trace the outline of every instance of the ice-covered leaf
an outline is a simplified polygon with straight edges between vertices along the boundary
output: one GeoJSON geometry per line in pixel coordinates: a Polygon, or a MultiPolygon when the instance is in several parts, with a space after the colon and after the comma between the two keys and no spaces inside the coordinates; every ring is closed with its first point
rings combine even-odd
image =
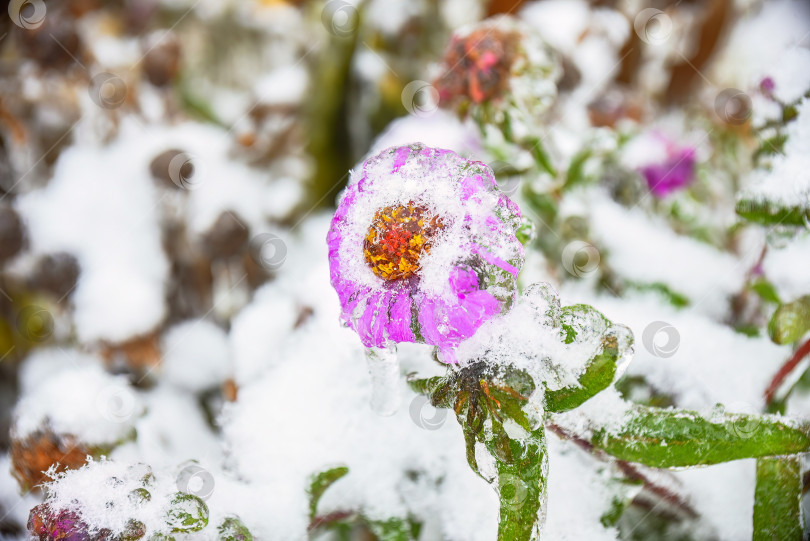
{"type": "Polygon", "coordinates": [[[801,338],[810,328],[810,295],[801,297],[795,301],[780,305],[774,313],[771,318],[768,325],[768,332],[772,340],[778,344],[789,344],[794,342],[801,338]]]}
{"type": "Polygon", "coordinates": [[[511,367],[514,371],[527,374],[533,381],[534,387],[546,387],[555,403],[574,392],[579,398],[566,398],[564,409],[572,408],[608,385],[616,373],[621,372],[632,345],[632,337],[626,328],[614,324],[591,306],[581,304],[560,308],[558,296],[548,284],[539,283],[529,287],[511,310],[500,318],[484,325],[478,333],[459,347],[458,356],[461,366],[482,362],[493,367],[511,367]],[[604,352],[606,339],[611,347],[604,358],[599,356],[604,352]],[[613,368],[604,362],[606,358],[613,356],[613,368]],[[575,390],[587,386],[587,391],[575,390]]]}
{"type": "Polygon", "coordinates": [[[193,494],[177,492],[171,502],[171,506],[167,514],[167,523],[171,528],[173,532],[180,533],[185,533],[198,531],[204,528],[208,525],[209,513],[208,507],[202,499],[193,494]]]}
{"type": "Polygon", "coordinates": [[[547,390],[545,394],[545,405],[547,410],[551,412],[560,412],[575,408],[611,384],[616,374],[619,357],[619,340],[615,334],[607,334],[603,337],[601,350],[589,361],[584,371],[579,377],[578,385],[552,390],[547,390]]]}
{"type": "Polygon", "coordinates": [[[368,520],[368,526],[372,533],[376,536],[379,541],[409,541],[416,538],[414,530],[414,524],[407,520],[393,518],[386,520],[368,520]]]}
{"type": "Polygon", "coordinates": [[[801,505],[802,495],[802,470],[800,457],[795,456],[787,457],[767,457],[757,459],[756,470],[756,483],[754,507],[754,528],[753,541],[792,540],[802,539],[801,505]]]}
{"type": "Polygon", "coordinates": [[[217,528],[218,534],[218,539],[221,541],[253,541],[253,537],[250,531],[238,517],[234,516],[230,516],[225,518],[217,528]]]}
{"type": "Polygon", "coordinates": [[[798,426],[783,418],[771,415],[753,415],[717,412],[707,417],[691,411],[633,406],[626,413],[620,424],[596,429],[591,440],[595,446],[620,459],[661,468],[715,464],[738,459],[800,453],[810,451],[810,432],[806,427],[798,426]]]}
{"type": "Polygon", "coordinates": [[[309,499],[310,519],[314,518],[317,513],[317,507],[320,500],[326,490],[335,482],[349,473],[349,468],[345,466],[338,466],[319,473],[313,476],[310,483],[308,491],[310,500],[309,499]]]}
{"type": "Polygon", "coordinates": [[[749,221],[767,225],[804,226],[810,218],[810,209],[798,205],[792,206],[784,205],[764,200],[742,199],[737,202],[736,209],[737,214],[749,221]]]}

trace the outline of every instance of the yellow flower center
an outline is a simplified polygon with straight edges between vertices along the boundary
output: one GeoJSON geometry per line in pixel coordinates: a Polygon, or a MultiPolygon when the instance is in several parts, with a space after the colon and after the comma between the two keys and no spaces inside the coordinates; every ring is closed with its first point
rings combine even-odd
{"type": "Polygon", "coordinates": [[[386,207],[377,211],[364,240],[364,257],[376,276],[388,281],[410,278],[420,267],[419,260],[423,254],[429,253],[433,239],[444,226],[439,216],[431,215],[425,207],[409,202],[406,206],[400,205],[386,207]]]}

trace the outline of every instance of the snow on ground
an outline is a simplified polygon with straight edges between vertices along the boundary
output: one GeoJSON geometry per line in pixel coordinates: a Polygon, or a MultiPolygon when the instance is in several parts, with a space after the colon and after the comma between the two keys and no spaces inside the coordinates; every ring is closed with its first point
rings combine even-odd
{"type": "Polygon", "coordinates": [[[720,402],[729,410],[750,413],[760,411],[764,405],[763,393],[771,377],[790,354],[790,347],[774,345],[768,337],[749,337],[716,322],[695,310],[675,310],[653,292],[621,299],[605,295],[597,297],[583,296],[580,292],[563,290],[563,296],[571,302],[589,302],[596,306],[610,319],[629,326],[635,338],[634,357],[627,370],[627,375],[643,375],[653,387],[673,395],[678,406],[706,412],[720,402]]]}
{"type": "Polygon", "coordinates": [[[753,250],[741,259],[692,238],[676,234],[658,218],[646,215],[639,207],[629,210],[606,198],[601,198],[593,202],[591,209],[591,226],[598,246],[603,248],[612,268],[627,279],[646,284],[658,282],[666,284],[673,290],[687,296],[693,305],[702,312],[716,318],[722,318],[730,296],[741,288],[747,271],[754,262],[758,252],[753,250]]]}
{"type": "Polygon", "coordinates": [[[714,532],[705,530],[701,532],[705,535],[714,535],[721,539],[731,541],[752,538],[752,522],[755,482],[755,460],[741,460],[702,468],[681,470],[674,473],[678,480],[683,483],[685,489],[690,495],[692,502],[701,512],[705,522],[704,528],[713,528],[714,532]]]}
{"type": "MultiPolygon", "coordinates": [[[[786,128],[787,138],[783,151],[774,157],[772,170],[755,172],[750,180],[751,186],[747,195],[757,200],[771,201],[779,205],[807,209],[810,205],[810,99],[804,98],[797,107],[798,117],[786,128]]],[[[807,51],[807,60],[810,65],[810,51],[807,51]]]]}
{"type": "MultiPolygon", "coordinates": [[[[71,358],[77,353],[69,351],[51,352],[55,357],[64,356],[59,362],[68,365],[55,370],[45,367],[48,373],[28,373],[29,377],[36,376],[36,381],[28,384],[31,390],[17,405],[15,412],[15,437],[23,439],[46,426],[57,434],[68,434],[76,436],[80,442],[92,446],[106,446],[132,436],[133,418],[143,411],[143,404],[140,398],[129,386],[126,377],[109,375],[104,369],[100,361],[84,362],[81,358],[75,361],[71,358]],[[50,399],[55,396],[61,397],[58,408],[54,408],[50,399]]],[[[38,356],[39,362],[48,363],[44,356],[38,356]]]]}
{"type": "MultiPolygon", "coordinates": [[[[67,150],[57,163],[54,178],[46,189],[33,192],[19,200],[19,208],[29,227],[33,252],[38,253],[64,251],[77,255],[82,270],[75,294],[77,332],[82,341],[104,340],[118,342],[152,331],[165,317],[164,289],[167,278],[168,265],[160,243],[160,222],[164,205],[175,205],[176,194],[156,189],[149,167],[153,159],[164,150],[177,149],[185,153],[168,165],[170,181],[187,196],[187,202],[179,208],[194,234],[202,235],[223,212],[230,211],[255,230],[265,229],[265,217],[280,215],[279,202],[271,180],[265,174],[229,158],[230,137],[224,130],[195,123],[186,123],[171,127],[159,126],[145,127],[132,118],[121,127],[121,134],[110,146],[78,145],[67,150]],[[186,174],[183,165],[189,161],[193,167],[193,175],[186,174]]],[[[296,202],[299,192],[293,190],[284,205],[285,211],[296,202]]]]}

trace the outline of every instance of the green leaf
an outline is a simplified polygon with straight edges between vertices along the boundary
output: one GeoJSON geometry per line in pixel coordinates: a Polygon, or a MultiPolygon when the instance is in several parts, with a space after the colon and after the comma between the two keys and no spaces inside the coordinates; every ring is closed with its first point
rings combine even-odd
{"type": "Polygon", "coordinates": [[[767,201],[757,201],[750,199],[742,199],[736,203],[736,211],[738,215],[750,221],[763,224],[770,225],[780,224],[790,226],[805,226],[810,217],[810,209],[806,209],[798,206],[790,207],[781,206],[777,204],[767,201]]]}
{"type": "Polygon", "coordinates": [[[578,381],[580,385],[556,390],[547,390],[545,394],[545,402],[546,410],[552,412],[560,412],[574,409],[606,388],[612,383],[616,373],[619,354],[619,345],[617,336],[611,333],[604,336],[601,350],[588,363],[578,381]]]}
{"type": "Polygon", "coordinates": [[[184,533],[198,531],[204,528],[208,525],[209,515],[209,510],[206,504],[202,499],[195,495],[186,493],[178,492],[174,496],[171,502],[171,506],[167,513],[166,523],[171,527],[171,531],[177,533],[184,533]]]}
{"type": "Polygon", "coordinates": [[[308,491],[310,506],[310,520],[316,516],[318,503],[325,492],[333,483],[348,474],[349,470],[348,466],[339,466],[324,471],[317,474],[312,477],[308,491]]]}
{"type": "Polygon", "coordinates": [[[237,516],[227,516],[217,528],[219,541],[253,541],[253,536],[249,530],[237,516]]]}
{"type": "Polygon", "coordinates": [[[427,378],[417,378],[412,374],[410,374],[407,380],[409,387],[416,393],[428,396],[445,381],[445,378],[439,376],[427,378]]]}
{"type": "Polygon", "coordinates": [[[535,162],[539,168],[549,173],[552,177],[556,178],[557,172],[551,162],[551,159],[546,151],[542,141],[539,137],[533,136],[527,136],[518,141],[515,137],[511,124],[511,119],[508,113],[504,113],[503,118],[499,124],[499,127],[503,135],[505,140],[517,144],[531,154],[535,162]]]}
{"type": "Polygon", "coordinates": [[[780,304],[781,301],[774,285],[763,278],[760,278],[749,285],[750,289],[756,293],[762,300],[776,304],[780,304]]]}
{"type": "Polygon", "coordinates": [[[508,387],[501,388],[492,386],[490,389],[490,395],[500,403],[498,409],[500,414],[513,420],[522,428],[527,431],[533,430],[533,423],[523,408],[527,401],[533,390],[526,391],[525,394],[518,396],[514,394],[514,387],[507,391],[508,387]]]}
{"type": "Polygon", "coordinates": [[[366,520],[371,531],[378,539],[378,541],[409,541],[414,539],[414,524],[406,519],[394,518],[382,521],[378,521],[366,520]]]}
{"type": "Polygon", "coordinates": [[[638,404],[660,408],[667,408],[674,405],[674,401],[673,397],[655,388],[647,382],[643,376],[630,376],[626,374],[615,383],[616,389],[625,400],[638,404]]]}
{"type": "Polygon", "coordinates": [[[416,378],[413,374],[409,374],[407,382],[411,389],[418,394],[424,395],[428,397],[434,407],[441,408],[451,408],[455,398],[452,392],[452,381],[447,377],[416,378]]]}
{"type": "MultiPolygon", "coordinates": [[[[495,432],[500,431],[502,437],[495,440],[504,447],[495,452],[498,475],[497,481],[500,504],[498,535],[498,541],[525,541],[538,538],[547,494],[547,481],[548,461],[544,429],[534,432],[531,437],[524,441],[508,438],[499,423],[493,423],[495,432]]],[[[488,443],[489,448],[495,441],[488,443]]]]}
{"type": "Polygon", "coordinates": [[[566,190],[583,183],[586,179],[584,173],[584,168],[585,164],[592,154],[590,149],[585,149],[573,156],[567,172],[563,189],[566,190]]]}
{"type": "Polygon", "coordinates": [[[561,311],[561,329],[563,341],[568,345],[576,341],[583,341],[596,334],[602,334],[607,330],[611,323],[603,314],[589,305],[585,304],[579,304],[563,307],[561,311]]]}
{"type": "Polygon", "coordinates": [[[780,305],[774,313],[771,318],[768,325],[768,332],[773,342],[780,344],[789,344],[794,342],[801,338],[810,328],[810,295],[806,295],[792,302],[780,305]]]}
{"type": "Polygon", "coordinates": [[[514,235],[523,246],[528,246],[533,241],[536,236],[536,229],[533,221],[524,216],[521,219],[520,224],[514,235]]]}
{"type": "Polygon", "coordinates": [[[802,489],[801,460],[799,456],[785,457],[759,458],[756,465],[756,484],[753,523],[754,521],[753,541],[798,541],[802,539],[801,507],[802,489]]]}
{"type": "Polygon", "coordinates": [[[795,427],[779,416],[714,413],[709,419],[695,412],[675,409],[663,409],[634,405],[626,414],[624,422],[618,427],[600,428],[594,431],[592,439],[593,445],[622,460],[640,463],[648,466],[664,468],[714,464],[738,459],[800,453],[810,451],[810,437],[806,428],[795,427]]]}
{"type": "Polygon", "coordinates": [[[627,286],[638,291],[653,291],[660,294],[663,297],[675,308],[682,308],[688,306],[690,303],[689,299],[684,295],[671,289],[671,288],[662,282],[644,283],[629,282],[627,286]]]}
{"type": "Polygon", "coordinates": [[[783,153],[784,146],[787,140],[787,136],[783,134],[778,134],[774,136],[763,140],[761,145],[755,152],[752,158],[755,164],[764,156],[774,155],[783,153]]]}
{"type": "Polygon", "coordinates": [[[533,189],[530,183],[524,183],[521,192],[527,203],[529,212],[526,214],[530,216],[537,227],[535,238],[542,244],[548,245],[551,240],[555,236],[550,236],[558,214],[558,206],[557,202],[553,196],[547,193],[538,192],[533,189]]]}
{"type": "Polygon", "coordinates": [[[545,171],[553,177],[557,178],[557,170],[553,165],[549,156],[540,138],[531,136],[533,137],[527,137],[523,147],[527,149],[534,159],[539,168],[545,171]]]}

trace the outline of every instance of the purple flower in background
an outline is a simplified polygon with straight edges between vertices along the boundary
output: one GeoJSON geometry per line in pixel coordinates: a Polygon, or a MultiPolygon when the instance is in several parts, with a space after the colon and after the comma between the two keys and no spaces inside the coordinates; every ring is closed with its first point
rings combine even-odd
{"type": "Polygon", "coordinates": [[[337,290],[345,324],[356,331],[366,347],[383,347],[393,342],[416,342],[439,346],[444,362],[455,362],[453,348],[470,336],[487,320],[507,309],[514,299],[517,277],[524,260],[524,249],[515,235],[522,221],[518,207],[499,191],[491,169],[483,163],[466,160],[451,151],[414,144],[387,149],[365,161],[358,171],[354,171],[334,217],[327,237],[332,286],[337,290]]]}
{"type": "Polygon", "coordinates": [[[764,77],[760,82],[760,89],[763,93],[765,95],[769,97],[773,97],[773,93],[775,89],[775,83],[772,77],[764,77]]]}
{"type": "Polygon", "coordinates": [[[641,168],[641,172],[645,178],[649,188],[656,197],[661,198],[665,197],[671,193],[687,186],[694,180],[696,160],[695,149],[691,147],[678,148],[671,144],[667,144],[667,156],[664,161],[647,165],[641,168]]]}

